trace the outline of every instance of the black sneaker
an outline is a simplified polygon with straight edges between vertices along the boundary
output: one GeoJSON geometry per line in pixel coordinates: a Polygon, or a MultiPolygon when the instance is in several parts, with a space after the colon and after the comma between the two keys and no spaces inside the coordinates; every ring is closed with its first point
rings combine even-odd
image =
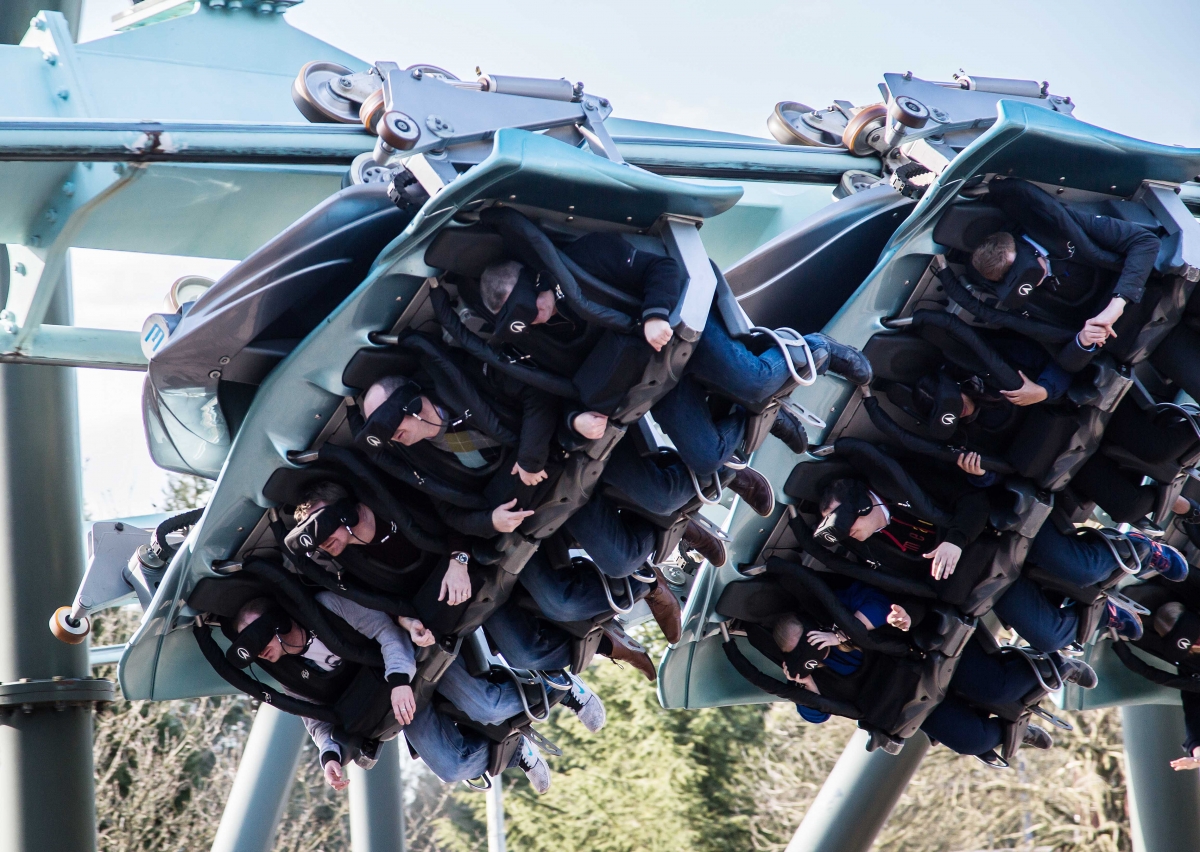
{"type": "Polygon", "coordinates": [[[1031,724],[1027,729],[1022,740],[1022,744],[1028,746],[1038,749],[1045,750],[1052,748],[1053,744],[1053,740],[1050,734],[1042,728],[1031,724]]]}
{"type": "Polygon", "coordinates": [[[1071,658],[1064,658],[1058,665],[1058,670],[1063,681],[1075,684],[1083,689],[1094,689],[1098,684],[1098,678],[1093,668],[1082,660],[1071,658]]]}
{"type": "Polygon", "coordinates": [[[806,431],[799,417],[785,405],[781,405],[770,429],[770,434],[781,440],[792,452],[798,455],[806,453],[809,445],[806,431]]]}
{"type": "Polygon", "coordinates": [[[869,385],[873,378],[872,366],[866,356],[858,349],[838,342],[827,335],[820,333],[805,335],[806,341],[812,351],[818,374],[823,374],[827,371],[831,371],[856,385],[869,385]]]}

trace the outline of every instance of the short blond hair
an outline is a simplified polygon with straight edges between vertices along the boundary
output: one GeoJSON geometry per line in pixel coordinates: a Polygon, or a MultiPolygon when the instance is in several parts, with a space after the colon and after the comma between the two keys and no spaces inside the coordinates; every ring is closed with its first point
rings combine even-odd
{"type": "Polygon", "coordinates": [[[971,253],[971,265],[987,280],[995,282],[1000,281],[1011,267],[1016,257],[1016,246],[1014,237],[1010,233],[1001,231],[991,234],[971,253]]]}

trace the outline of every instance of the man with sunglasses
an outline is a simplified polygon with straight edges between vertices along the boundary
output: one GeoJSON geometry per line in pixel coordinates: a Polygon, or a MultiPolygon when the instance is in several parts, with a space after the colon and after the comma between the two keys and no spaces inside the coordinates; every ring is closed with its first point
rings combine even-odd
{"type": "Polygon", "coordinates": [[[1087,213],[1055,199],[1031,183],[1017,179],[994,179],[989,185],[987,198],[1021,226],[1017,232],[1002,231],[989,235],[971,254],[970,271],[995,292],[1003,310],[1040,313],[1048,320],[1079,329],[1076,339],[1081,348],[1090,350],[1117,336],[1113,327],[1129,305],[1140,303],[1160,248],[1160,239],[1143,226],[1114,217],[1087,213]],[[1115,283],[1103,272],[1116,270],[1115,283]]]}

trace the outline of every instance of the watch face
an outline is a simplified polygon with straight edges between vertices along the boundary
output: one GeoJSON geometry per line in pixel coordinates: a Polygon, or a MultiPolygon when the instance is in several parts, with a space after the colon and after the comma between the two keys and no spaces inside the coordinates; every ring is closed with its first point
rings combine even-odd
{"type": "Polygon", "coordinates": [[[469,559],[468,555],[464,553],[457,553],[454,557],[458,562],[464,565],[468,563],[469,559]]]}

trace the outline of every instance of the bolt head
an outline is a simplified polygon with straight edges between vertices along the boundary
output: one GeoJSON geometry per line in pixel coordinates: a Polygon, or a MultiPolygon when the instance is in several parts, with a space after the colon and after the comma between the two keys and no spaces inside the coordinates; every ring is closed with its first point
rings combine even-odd
{"type": "Polygon", "coordinates": [[[222,356],[218,362],[221,365],[225,365],[230,362],[230,358],[227,356],[222,356]]]}
{"type": "Polygon", "coordinates": [[[69,91],[65,88],[60,88],[56,93],[57,97],[65,101],[69,99],[70,95],[69,91]]]}
{"type": "Polygon", "coordinates": [[[221,375],[221,370],[213,370],[208,373],[210,379],[220,379],[221,375]]]}

